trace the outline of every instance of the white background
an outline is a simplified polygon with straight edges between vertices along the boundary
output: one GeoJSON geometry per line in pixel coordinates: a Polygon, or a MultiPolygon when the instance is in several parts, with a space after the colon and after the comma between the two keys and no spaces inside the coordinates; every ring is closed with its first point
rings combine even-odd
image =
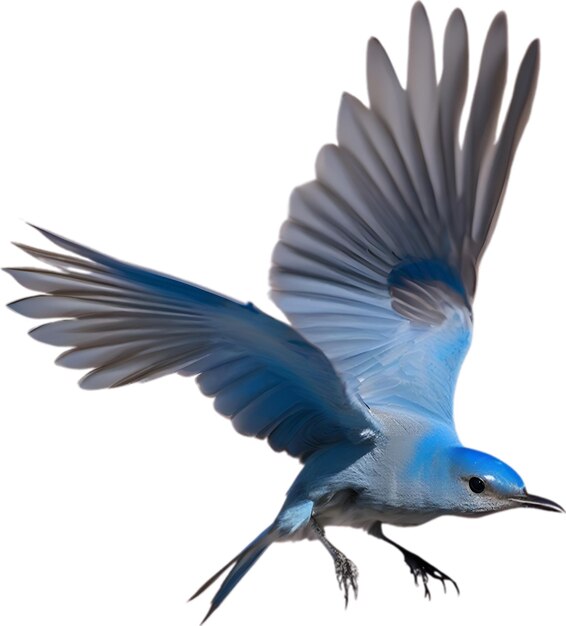
{"type": "MultiPolygon", "coordinates": [[[[343,89],[365,98],[365,44],[370,35],[379,36],[403,77],[411,2],[122,2],[2,2],[0,13],[0,264],[28,264],[27,258],[7,242],[45,243],[23,223],[28,220],[119,257],[186,278],[278,314],[266,296],[269,259],[292,187],[311,178],[317,148],[334,139],[337,106],[343,89]]],[[[187,605],[187,597],[273,519],[300,465],[287,456],[274,454],[265,443],[239,437],[190,381],[174,376],[144,385],[103,392],[82,392],[75,383],[79,373],[52,366],[57,349],[34,342],[24,334],[34,323],[1,307],[2,407],[0,426],[0,623],[7,625],[197,625],[207,609],[212,592],[187,605]]],[[[474,344],[464,367],[457,395],[457,426],[463,442],[500,456],[518,470],[532,492],[566,503],[564,432],[564,115],[564,34],[559,2],[459,1],[469,24],[473,74],[485,32],[496,10],[506,9],[510,19],[511,73],[531,38],[542,38],[541,76],[532,116],[518,152],[500,222],[480,275],[474,344]]],[[[392,536],[454,577],[463,591],[460,597],[433,584],[433,602],[424,602],[398,552],[356,530],[330,528],[329,537],[359,565],[361,595],[345,614],[329,557],[319,544],[303,542],[270,548],[214,617],[214,624],[392,624],[489,624],[563,615],[566,516],[524,510],[477,520],[443,519],[417,529],[392,529],[392,536]]],[[[454,2],[434,1],[427,4],[437,44],[454,2]]],[[[4,302],[27,294],[4,274],[0,286],[4,302]]]]}

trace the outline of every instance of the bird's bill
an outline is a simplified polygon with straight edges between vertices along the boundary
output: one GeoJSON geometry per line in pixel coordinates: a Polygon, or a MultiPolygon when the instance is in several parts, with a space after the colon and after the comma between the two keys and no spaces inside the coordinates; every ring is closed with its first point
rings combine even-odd
{"type": "Polygon", "coordinates": [[[525,507],[536,508],[543,510],[566,513],[565,512],[564,508],[552,500],[526,493],[523,495],[512,497],[509,499],[525,507]]]}

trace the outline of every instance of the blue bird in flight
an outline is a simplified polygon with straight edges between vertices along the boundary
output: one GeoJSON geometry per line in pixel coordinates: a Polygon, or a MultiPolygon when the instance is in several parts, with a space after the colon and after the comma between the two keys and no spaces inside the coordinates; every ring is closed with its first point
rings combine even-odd
{"type": "Polygon", "coordinates": [[[431,30],[425,10],[419,2],[412,11],[406,88],[402,87],[385,50],[375,38],[369,41],[367,56],[368,106],[346,93],[341,101],[336,143],[322,147],[316,162],[316,179],[295,189],[274,253],[270,277],[273,299],[291,321],[291,326],[267,315],[250,303],[241,303],[185,281],[121,261],[40,228],[39,232],[62,250],[50,251],[16,243],[23,251],[54,269],[20,267],[5,270],[25,287],[40,293],[9,304],[13,310],[28,317],[54,319],[29,331],[36,340],[67,349],[57,358],[58,365],[89,370],[79,382],[84,390],[117,387],[174,373],[196,377],[197,385],[240,434],[266,439],[272,448],[298,458],[303,465],[274,521],[244,549],[197,590],[193,599],[226,574],[205,618],[209,617],[273,542],[317,539],[331,555],[345,603],[358,592],[357,567],[325,536],[328,525],[357,527],[397,548],[428,598],[431,578],[458,586],[447,574],[387,537],[382,525],[414,526],[444,515],[476,517],[521,506],[564,512],[556,502],[528,493],[519,474],[499,459],[461,445],[453,422],[453,399],[457,377],[472,336],[472,308],[479,264],[497,221],[514,154],[531,110],[539,68],[539,42],[533,41],[524,55],[498,136],[496,131],[507,72],[507,27],[505,13],[497,14],[488,31],[462,142],[458,138],[468,79],[468,47],[466,23],[460,10],[452,12],[445,30],[442,74],[437,79],[431,30]]]}

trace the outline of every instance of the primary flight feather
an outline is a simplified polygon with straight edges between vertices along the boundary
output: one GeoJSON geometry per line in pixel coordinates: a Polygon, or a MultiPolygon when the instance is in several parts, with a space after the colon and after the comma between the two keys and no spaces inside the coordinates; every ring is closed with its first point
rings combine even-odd
{"type": "Polygon", "coordinates": [[[369,41],[367,64],[369,107],[346,93],[340,105],[337,144],[322,147],[316,162],[316,179],[293,191],[289,214],[272,257],[271,295],[293,326],[278,321],[249,304],[237,302],[188,282],[120,261],[40,228],[40,232],[65,253],[19,245],[24,251],[53,269],[11,268],[6,270],[24,286],[41,294],[10,303],[12,309],[31,318],[56,319],[31,330],[34,339],[67,348],[56,361],[63,366],[88,370],[79,383],[85,390],[114,387],[176,373],[192,377],[239,433],[267,439],[273,449],[290,453],[304,464],[274,522],[194,594],[195,598],[229,569],[205,619],[209,617],[273,541],[319,539],[331,555],[347,604],[350,592],[358,593],[357,567],[326,538],[325,526],[346,525],[363,529],[396,547],[429,596],[429,578],[456,583],[439,569],[386,537],[382,524],[417,525],[446,514],[476,516],[521,506],[563,511],[556,502],[528,494],[518,473],[493,456],[461,446],[453,424],[453,398],[458,373],[470,343],[478,266],[496,224],[513,157],[532,106],[539,65],[539,41],[529,45],[519,69],[507,111],[496,135],[507,71],[507,27],[504,13],[497,14],[487,35],[461,146],[458,139],[468,80],[467,26],[459,9],[451,15],[445,31],[442,73],[436,76],[433,42],[426,11],[418,2],[412,12],[406,89],[402,86],[383,47],[375,38],[369,41]]]}

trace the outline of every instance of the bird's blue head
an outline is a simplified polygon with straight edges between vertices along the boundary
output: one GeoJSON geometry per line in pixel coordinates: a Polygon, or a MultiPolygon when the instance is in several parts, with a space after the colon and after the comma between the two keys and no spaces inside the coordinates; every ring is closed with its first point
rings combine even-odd
{"type": "Polygon", "coordinates": [[[550,500],[529,494],[526,489],[522,478],[509,466],[495,457],[482,452],[458,446],[448,449],[447,469],[449,477],[445,494],[446,503],[451,513],[469,516],[477,516],[518,507],[532,507],[552,511],[565,512],[561,506],[550,500]]]}

